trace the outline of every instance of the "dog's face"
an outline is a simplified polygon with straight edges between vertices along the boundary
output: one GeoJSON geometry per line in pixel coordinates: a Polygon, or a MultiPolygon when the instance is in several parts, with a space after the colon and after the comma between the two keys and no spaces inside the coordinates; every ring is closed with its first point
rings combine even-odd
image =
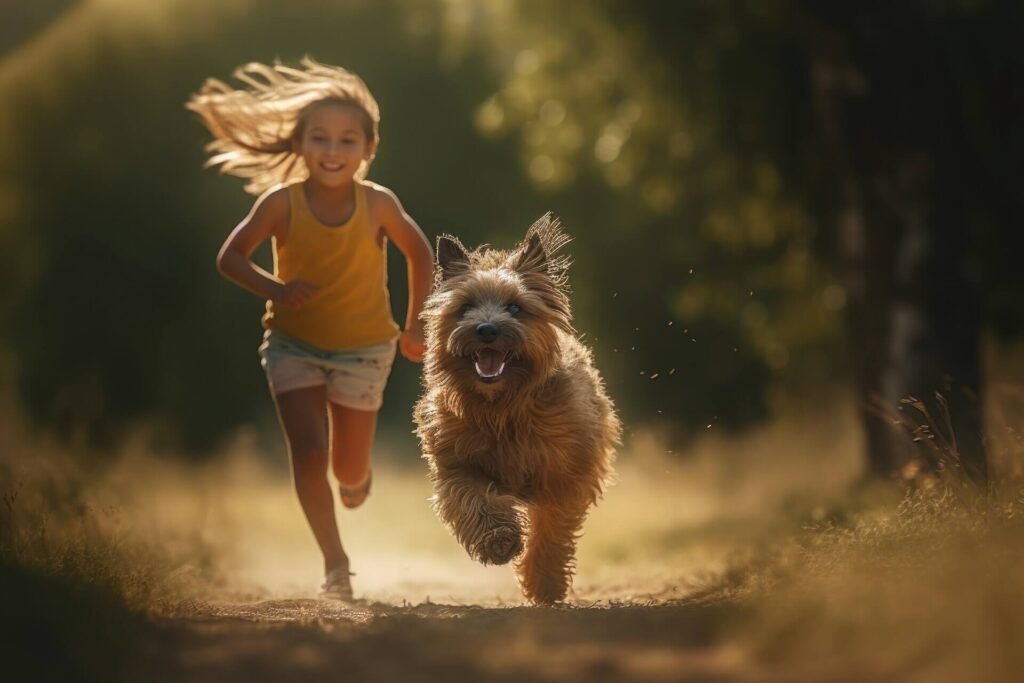
{"type": "Polygon", "coordinates": [[[544,379],[554,370],[560,349],[559,332],[573,334],[569,301],[566,290],[568,259],[556,253],[569,240],[560,230],[558,221],[549,214],[534,223],[521,245],[509,252],[483,248],[468,252],[455,238],[441,237],[438,242],[435,290],[428,301],[423,314],[427,333],[426,369],[428,382],[440,382],[459,392],[473,392],[488,397],[521,390],[544,379]]]}

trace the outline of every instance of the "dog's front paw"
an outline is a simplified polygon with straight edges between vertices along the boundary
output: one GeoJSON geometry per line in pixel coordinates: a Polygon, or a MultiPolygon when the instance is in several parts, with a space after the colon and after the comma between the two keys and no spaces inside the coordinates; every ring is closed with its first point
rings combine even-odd
{"type": "Polygon", "coordinates": [[[495,526],[485,532],[484,536],[477,548],[477,556],[479,561],[485,564],[503,565],[509,562],[521,553],[523,549],[522,533],[519,527],[515,525],[495,526]]]}

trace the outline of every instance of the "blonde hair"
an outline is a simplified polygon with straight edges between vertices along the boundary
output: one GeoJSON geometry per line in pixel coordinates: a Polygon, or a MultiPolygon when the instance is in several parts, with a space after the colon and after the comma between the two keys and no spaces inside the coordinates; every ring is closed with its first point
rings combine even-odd
{"type": "MultiPolygon", "coordinates": [[[[272,66],[253,62],[238,68],[233,75],[249,87],[237,90],[219,79],[208,79],[186,104],[186,108],[198,114],[215,139],[205,147],[210,156],[204,167],[219,166],[220,172],[249,179],[244,190],[257,195],[278,184],[304,180],[309,173],[303,160],[294,150],[294,141],[300,139],[310,111],[320,104],[335,104],[354,107],[362,115],[367,142],[375,146],[379,143],[379,106],[363,80],[356,75],[340,67],[322,64],[307,56],[301,62],[302,68],[293,68],[276,63],[272,66]]],[[[373,156],[362,163],[355,176],[360,179],[365,178],[373,156]]]]}

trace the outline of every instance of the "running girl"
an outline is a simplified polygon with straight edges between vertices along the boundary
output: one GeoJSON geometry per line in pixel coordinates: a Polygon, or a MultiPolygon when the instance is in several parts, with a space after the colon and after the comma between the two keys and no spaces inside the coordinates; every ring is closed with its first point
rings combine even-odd
{"type": "Polygon", "coordinates": [[[328,478],[329,465],[338,481],[341,504],[352,509],[363,503],[371,487],[370,455],[382,396],[397,347],[408,360],[422,362],[424,333],[418,317],[432,284],[433,255],[427,239],[390,190],[365,179],[379,144],[379,106],[363,81],[353,73],[306,58],[300,68],[252,63],[234,73],[245,87],[235,88],[212,78],[186,103],[213,134],[207,165],[249,180],[245,190],[259,196],[249,214],[228,236],[216,260],[223,276],[267,301],[264,339],[259,351],[289,450],[297,496],[324,558],[324,595],[351,600],[350,563],[340,540],[328,478]],[[386,245],[390,238],[408,260],[409,304],[403,329],[392,318],[387,286],[386,245]],[[250,255],[268,238],[273,242],[273,274],[254,264],[250,255]]]}

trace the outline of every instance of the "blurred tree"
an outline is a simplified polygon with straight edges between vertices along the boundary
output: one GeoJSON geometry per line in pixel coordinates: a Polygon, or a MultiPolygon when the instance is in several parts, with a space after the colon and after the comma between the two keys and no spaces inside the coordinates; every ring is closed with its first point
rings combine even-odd
{"type": "MultiPolygon", "coordinates": [[[[145,419],[200,453],[238,426],[273,414],[256,354],[262,302],[219,278],[213,260],[223,238],[252,205],[237,179],[221,179],[201,169],[207,133],[182,107],[187,98],[209,75],[226,76],[238,65],[254,59],[296,61],[305,53],[352,68],[368,80],[383,105],[383,143],[372,177],[392,187],[430,235],[449,230],[480,241],[494,225],[527,225],[544,207],[530,204],[531,190],[501,146],[480,150],[471,123],[472,105],[486,90],[472,67],[454,77],[435,65],[436,42],[402,23],[395,3],[356,2],[331,7],[312,0],[284,5],[271,2],[202,3],[195,0],[166,0],[150,3],[79,3],[0,61],[0,92],[6,105],[0,117],[0,255],[5,286],[0,291],[0,377],[6,387],[15,384],[31,415],[46,427],[96,440],[116,435],[124,425],[145,419]]],[[[411,444],[410,406],[419,388],[419,368],[398,363],[382,423],[411,444]]],[[[390,263],[396,309],[405,306],[405,265],[399,257],[390,263]]]]}
{"type": "Polygon", "coordinates": [[[75,0],[36,0],[30,3],[17,3],[13,2],[5,3],[2,10],[3,14],[3,22],[0,26],[0,57],[30,38],[35,32],[44,27],[55,18],[74,4],[75,0]]]}
{"type": "MultiPolygon", "coordinates": [[[[661,421],[677,433],[743,425],[768,414],[771,391],[829,391],[851,371],[842,347],[851,346],[863,397],[886,392],[890,399],[933,386],[934,370],[917,372],[921,380],[882,380],[884,368],[911,368],[902,358],[918,358],[977,389],[977,332],[987,326],[1016,335],[1024,322],[1017,304],[1024,281],[1008,244],[1018,211],[1021,86],[1013,36],[1021,24],[1018,6],[993,0],[913,1],[897,9],[828,7],[797,1],[514,3],[388,1],[351,3],[163,0],[146,3],[80,2],[29,41],[14,41],[0,63],[0,190],[0,271],[0,379],[14,377],[33,414],[45,423],[88,424],[98,433],[137,418],[157,415],[194,445],[210,445],[219,435],[272,410],[255,357],[261,302],[218,279],[212,260],[221,239],[250,206],[239,182],[200,172],[205,133],[181,105],[207,75],[225,76],[246,60],[296,60],[306,52],[364,75],[382,103],[383,145],[372,178],[393,187],[430,236],[452,231],[471,244],[512,245],[536,216],[555,208],[575,238],[574,299],[580,327],[594,346],[614,396],[632,422],[661,421]],[[896,310],[917,310],[949,345],[929,357],[891,335],[896,310]],[[936,244],[917,270],[898,267],[922,235],[936,244]],[[849,259],[857,226],[875,247],[866,259],[849,259]],[[903,305],[890,305],[900,277],[903,305]]],[[[419,369],[397,364],[381,424],[406,435],[419,369]]],[[[394,305],[404,307],[404,263],[391,259],[394,305]]],[[[897,463],[871,436],[879,472],[897,463]]]]}
{"type": "Polygon", "coordinates": [[[614,391],[631,419],[639,422],[661,421],[678,435],[714,426],[739,427],[765,415],[770,382],[792,387],[827,384],[835,374],[830,350],[838,343],[843,293],[827,268],[813,257],[814,223],[785,182],[789,149],[766,136],[778,133],[789,103],[785,80],[755,57],[779,41],[764,27],[767,44],[744,45],[743,60],[731,57],[737,46],[736,12],[724,3],[497,3],[445,2],[442,26],[453,61],[483,61],[499,74],[500,87],[477,108],[476,125],[485,136],[501,139],[519,138],[523,168],[538,187],[554,196],[576,241],[577,311],[585,329],[600,330],[593,342],[614,391]],[[748,100],[761,108],[756,116],[747,109],[748,100]]]}
{"type": "MultiPolygon", "coordinates": [[[[766,415],[769,386],[816,386],[835,375],[828,350],[838,342],[842,293],[828,271],[812,255],[814,227],[802,205],[784,185],[783,169],[765,146],[732,144],[731,135],[756,136],[727,100],[761,77],[735,68],[723,78],[722,60],[734,47],[737,35],[730,8],[720,3],[552,3],[480,4],[466,1],[441,4],[439,25],[454,64],[482,61],[499,76],[500,86],[477,108],[476,126],[486,137],[518,140],[523,169],[539,188],[556,199],[569,231],[579,238],[571,248],[578,258],[576,307],[584,330],[598,330],[594,343],[612,389],[633,422],[662,422],[678,435],[718,425],[736,428],[766,415]]],[[[777,77],[760,89],[776,88],[770,101],[786,105],[777,77]]]]}
{"type": "Polygon", "coordinates": [[[1021,136],[1004,116],[1008,108],[1023,114],[1021,86],[992,81],[990,69],[996,65],[1017,73],[1024,63],[1012,42],[1022,26],[1022,12],[997,2],[946,3],[923,2],[886,6],[806,5],[812,40],[810,50],[821,156],[823,205],[837,227],[840,261],[850,294],[849,325],[857,360],[859,389],[864,402],[871,470],[884,475],[918,455],[876,409],[905,410],[919,444],[939,436],[955,444],[963,469],[980,482],[988,475],[982,432],[980,341],[983,325],[998,323],[1003,314],[987,305],[984,242],[1009,227],[985,219],[1004,212],[1016,192],[1004,185],[1006,177],[1020,176],[1021,136]],[[905,397],[917,397],[928,413],[898,403],[905,397]],[[1001,131],[996,147],[989,138],[993,130],[1001,131]]]}
{"type": "MultiPolygon", "coordinates": [[[[505,83],[479,110],[478,125],[486,131],[519,130],[528,172],[540,185],[564,186],[590,167],[601,172],[610,191],[629,192],[638,200],[629,236],[647,246],[644,272],[661,284],[672,283],[676,308],[688,320],[738,320],[748,342],[779,377],[814,368],[814,341],[832,342],[833,313],[847,308],[847,330],[868,437],[870,470],[885,476],[900,468],[915,453],[881,414],[909,395],[919,398],[930,414],[928,427],[954,440],[967,473],[983,480],[986,469],[981,427],[979,337],[984,327],[1019,330],[1022,316],[1006,304],[1022,287],[1018,268],[998,249],[1013,228],[1021,171],[1021,134],[1014,122],[1022,110],[1021,55],[1013,39],[1024,26],[1021,3],[977,0],[958,2],[923,0],[892,6],[791,1],[658,3],[608,1],[601,4],[503,7],[501,21],[482,22],[470,3],[452,3],[463,41],[480,34],[480,24],[503,27],[479,38],[499,55],[505,83]],[[702,269],[721,278],[681,278],[697,250],[673,248],[679,235],[663,228],[647,239],[642,211],[671,216],[692,236],[699,223],[702,269]],[[758,297],[740,308],[736,280],[746,289],[759,274],[758,297]],[[936,393],[946,397],[951,424],[947,424],[936,393]]],[[[633,270],[616,286],[644,292],[633,270]]],[[[629,310],[650,312],[656,307],[633,298],[629,310]]]]}

